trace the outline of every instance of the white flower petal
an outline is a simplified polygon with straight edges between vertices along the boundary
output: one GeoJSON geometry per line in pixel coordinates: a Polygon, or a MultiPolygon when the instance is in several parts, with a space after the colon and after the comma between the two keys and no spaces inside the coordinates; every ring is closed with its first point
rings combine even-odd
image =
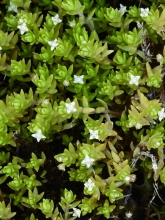
{"type": "Polygon", "coordinates": [[[44,99],[43,104],[47,104],[45,105],[49,104],[49,100],[48,99],[44,99]]]}
{"type": "Polygon", "coordinates": [[[59,170],[65,171],[65,165],[64,164],[60,164],[57,166],[59,170]]]}
{"type": "Polygon", "coordinates": [[[32,134],[33,137],[37,139],[38,143],[42,138],[46,138],[42,133],[41,129],[40,128],[35,134],[32,134]]]}
{"type": "Polygon", "coordinates": [[[58,40],[56,39],[52,41],[48,41],[49,46],[50,44],[51,50],[52,52],[59,44],[58,45],[58,40]]]}
{"type": "Polygon", "coordinates": [[[128,219],[132,217],[133,213],[129,211],[130,212],[126,212],[125,215],[127,219],[128,217],[128,219]]]}
{"type": "Polygon", "coordinates": [[[92,158],[90,158],[87,154],[84,159],[81,163],[87,166],[87,168],[91,167],[91,166],[95,160],[92,158]]]}
{"type": "Polygon", "coordinates": [[[140,76],[135,76],[131,74],[130,73],[130,78],[131,78],[129,82],[130,85],[133,84],[138,86],[139,84],[139,82],[140,76]]]}
{"type": "Polygon", "coordinates": [[[13,11],[17,13],[18,9],[17,10],[17,5],[16,5],[10,1],[10,4],[8,8],[8,11],[13,11]]]}
{"type": "Polygon", "coordinates": [[[89,129],[90,135],[90,139],[98,139],[99,141],[98,130],[93,130],[89,129]]]}
{"type": "Polygon", "coordinates": [[[76,23],[74,19],[73,21],[70,21],[68,22],[70,27],[75,27],[76,23]]]}
{"type": "Polygon", "coordinates": [[[140,8],[141,11],[140,16],[143,17],[147,17],[149,12],[149,8],[140,8]]]}
{"type": "Polygon", "coordinates": [[[24,33],[28,31],[28,27],[27,29],[26,23],[23,23],[17,26],[17,27],[20,31],[21,35],[25,34],[24,33]]]}
{"type": "Polygon", "coordinates": [[[142,127],[143,126],[139,123],[137,123],[135,127],[137,128],[135,129],[141,129],[142,127]]]}
{"type": "Polygon", "coordinates": [[[68,85],[69,87],[70,83],[68,80],[64,80],[63,83],[63,85],[67,87],[68,85]]]}
{"type": "Polygon", "coordinates": [[[75,107],[75,102],[70,102],[72,103],[65,103],[67,113],[69,114],[77,111],[75,107]]]}
{"type": "Polygon", "coordinates": [[[127,10],[126,11],[126,6],[123,6],[121,3],[120,6],[119,12],[123,15],[127,10]]]}
{"type": "Polygon", "coordinates": [[[131,179],[130,176],[126,176],[124,180],[127,182],[130,182],[131,179]]]}
{"type": "Polygon", "coordinates": [[[58,24],[63,21],[60,19],[58,14],[57,14],[53,17],[51,17],[52,20],[55,26],[56,25],[58,24]]]}
{"type": "Polygon", "coordinates": [[[158,112],[159,120],[160,121],[164,119],[165,117],[165,109],[163,108],[161,108],[163,109],[158,112]]]}
{"type": "Polygon", "coordinates": [[[73,211],[73,216],[76,217],[80,218],[81,212],[81,210],[76,208],[73,208],[74,213],[73,211]]]}
{"type": "Polygon", "coordinates": [[[87,182],[84,183],[84,186],[89,190],[87,191],[92,191],[92,190],[95,185],[93,181],[89,178],[87,182]]]}
{"type": "Polygon", "coordinates": [[[78,76],[74,75],[74,83],[84,84],[84,80],[83,82],[84,75],[78,76]]]}

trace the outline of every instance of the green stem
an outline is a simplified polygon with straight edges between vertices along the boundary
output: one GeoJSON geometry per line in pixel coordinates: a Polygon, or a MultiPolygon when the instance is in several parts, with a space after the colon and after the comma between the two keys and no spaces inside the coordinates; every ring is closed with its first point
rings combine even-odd
{"type": "Polygon", "coordinates": [[[68,220],[68,210],[69,212],[68,206],[65,211],[65,220],[68,220]]]}
{"type": "MultiPolygon", "coordinates": [[[[111,114],[116,116],[119,117],[121,116],[121,113],[119,112],[117,112],[109,110],[105,110],[101,113],[106,114],[111,114]]],[[[96,110],[95,110],[92,112],[88,114],[95,114],[96,112],[96,110]]],[[[82,112],[81,111],[81,113],[82,113],[82,112]]]]}
{"type": "Polygon", "coordinates": [[[158,220],[161,220],[159,212],[157,208],[152,204],[151,205],[152,208],[156,213],[150,215],[151,218],[155,216],[156,214],[158,216],[158,220]]]}

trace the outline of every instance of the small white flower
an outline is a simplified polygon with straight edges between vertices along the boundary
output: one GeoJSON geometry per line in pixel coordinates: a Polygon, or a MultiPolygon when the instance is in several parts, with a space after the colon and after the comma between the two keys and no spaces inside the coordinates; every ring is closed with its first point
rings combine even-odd
{"type": "Polygon", "coordinates": [[[158,112],[159,120],[160,121],[165,118],[165,109],[163,107],[162,110],[158,112]]]}
{"type": "Polygon", "coordinates": [[[73,21],[70,21],[68,22],[70,27],[75,27],[76,23],[74,19],[73,21]]]}
{"type": "Polygon", "coordinates": [[[22,23],[16,27],[20,30],[21,35],[23,35],[26,31],[27,33],[28,29],[25,22],[23,23],[22,23]]]}
{"type": "Polygon", "coordinates": [[[81,210],[76,208],[73,208],[74,212],[73,211],[73,216],[76,217],[80,218],[81,212],[81,210]]]}
{"type": "Polygon", "coordinates": [[[163,63],[163,56],[161,54],[157,54],[156,57],[157,62],[161,63],[159,64],[162,65],[163,63]]]}
{"type": "Polygon", "coordinates": [[[128,219],[132,217],[133,213],[129,211],[130,212],[126,212],[125,215],[127,219],[128,217],[128,219]]]}
{"type": "Polygon", "coordinates": [[[147,17],[149,12],[149,8],[140,8],[141,11],[140,16],[143,17],[147,17]]]}
{"type": "Polygon", "coordinates": [[[60,19],[58,14],[57,14],[53,17],[51,17],[52,20],[55,26],[56,25],[58,24],[63,21],[60,19]]]}
{"type": "Polygon", "coordinates": [[[123,15],[127,10],[126,11],[126,6],[123,6],[121,3],[120,6],[119,12],[123,15]]]}
{"type": "Polygon", "coordinates": [[[98,139],[99,141],[98,130],[93,130],[89,129],[90,135],[90,139],[98,139]]]}
{"type": "Polygon", "coordinates": [[[50,44],[51,50],[52,51],[59,45],[57,41],[57,39],[56,39],[52,41],[48,41],[49,46],[50,44]]]}
{"type": "Polygon", "coordinates": [[[92,190],[95,185],[93,181],[89,178],[87,182],[84,183],[84,186],[89,190],[87,191],[92,191],[92,190]]]}
{"type": "Polygon", "coordinates": [[[2,48],[0,45],[0,50],[1,52],[2,48]]]}
{"type": "Polygon", "coordinates": [[[133,84],[138,86],[139,82],[138,82],[140,78],[140,76],[135,76],[131,74],[130,73],[130,78],[131,78],[129,82],[129,84],[133,84]]]}
{"type": "Polygon", "coordinates": [[[130,182],[131,179],[130,176],[126,176],[124,180],[127,182],[130,182]]]}
{"type": "Polygon", "coordinates": [[[38,143],[42,138],[46,138],[42,133],[41,129],[40,128],[35,134],[32,134],[33,137],[37,139],[38,143]]]}
{"type": "Polygon", "coordinates": [[[43,102],[43,104],[48,104],[49,102],[48,98],[47,100],[46,98],[43,102]]]}
{"type": "Polygon", "coordinates": [[[63,83],[63,85],[67,87],[68,85],[69,87],[70,83],[68,80],[64,80],[63,83]]]}
{"type": "Polygon", "coordinates": [[[135,127],[137,128],[135,129],[139,129],[143,127],[142,126],[140,123],[137,123],[135,127]]]}
{"type": "Polygon", "coordinates": [[[133,173],[130,177],[130,182],[135,182],[136,178],[136,175],[134,174],[133,173]]]}
{"type": "Polygon", "coordinates": [[[60,164],[57,166],[59,170],[65,171],[65,165],[64,164],[60,164]]]}
{"type": "Polygon", "coordinates": [[[77,111],[75,107],[75,102],[70,102],[72,103],[65,103],[67,113],[70,114],[68,113],[76,112],[77,111]]]}
{"type": "Polygon", "coordinates": [[[87,154],[84,159],[81,163],[87,166],[87,168],[91,167],[92,163],[95,161],[92,157],[91,159],[87,154]]]}
{"type": "Polygon", "coordinates": [[[84,75],[78,76],[74,75],[74,83],[84,84],[84,80],[83,82],[84,75]]]}
{"type": "Polygon", "coordinates": [[[16,5],[10,1],[10,4],[8,8],[8,11],[13,11],[17,13],[18,9],[17,11],[17,5],[16,5]]]}

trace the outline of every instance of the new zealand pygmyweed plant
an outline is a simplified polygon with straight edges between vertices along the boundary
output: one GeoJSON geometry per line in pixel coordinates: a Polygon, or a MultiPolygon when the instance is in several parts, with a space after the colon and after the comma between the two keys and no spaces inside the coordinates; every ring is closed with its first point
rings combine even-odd
{"type": "Polygon", "coordinates": [[[46,219],[58,220],[91,219],[126,219],[152,219],[155,215],[160,219],[165,219],[163,195],[165,187],[164,145],[165,93],[164,87],[165,55],[165,1],[152,0],[148,1],[128,1],[127,5],[118,4],[119,1],[95,0],[3,0],[0,4],[0,148],[0,218],[8,220],[13,218],[29,220],[46,219]],[[161,205],[156,206],[154,200],[157,195],[161,205]],[[136,194],[140,194],[141,198],[137,200],[136,194]]]}

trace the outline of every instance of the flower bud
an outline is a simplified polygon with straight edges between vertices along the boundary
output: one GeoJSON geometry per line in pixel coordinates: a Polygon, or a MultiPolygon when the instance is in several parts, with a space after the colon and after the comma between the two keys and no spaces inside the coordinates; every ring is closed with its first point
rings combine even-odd
{"type": "Polygon", "coordinates": [[[77,170],[77,174],[76,179],[78,181],[84,182],[87,178],[87,172],[84,168],[84,170],[77,170]]]}
{"type": "Polygon", "coordinates": [[[155,149],[160,148],[162,148],[164,144],[163,141],[163,134],[159,132],[156,133],[150,137],[148,141],[147,140],[147,144],[146,144],[148,149],[155,148],[155,149]]]}
{"type": "Polygon", "coordinates": [[[120,171],[119,171],[116,177],[117,180],[120,181],[125,181],[123,182],[128,183],[130,180],[129,173],[131,172],[122,170],[120,171]]]}
{"type": "Polygon", "coordinates": [[[104,15],[106,19],[110,22],[117,23],[121,21],[121,16],[122,16],[120,12],[119,13],[118,9],[114,9],[111,7],[106,9],[106,14],[104,15]]]}
{"type": "Polygon", "coordinates": [[[6,23],[7,21],[7,26],[8,26],[10,30],[16,30],[17,28],[18,22],[17,17],[11,14],[9,16],[5,17],[6,23]]]}
{"type": "Polygon", "coordinates": [[[48,199],[44,199],[43,198],[42,203],[39,203],[40,207],[39,209],[46,215],[46,218],[48,218],[52,216],[52,213],[54,208],[54,204],[53,200],[49,201],[48,199]]]}
{"type": "Polygon", "coordinates": [[[25,42],[29,42],[31,46],[32,45],[35,43],[35,36],[32,31],[28,31],[23,37],[22,35],[22,40],[25,42]]]}
{"type": "Polygon", "coordinates": [[[130,32],[128,33],[130,34],[123,34],[123,38],[125,42],[129,45],[133,45],[134,44],[136,39],[135,38],[134,33],[130,32]]]}
{"type": "Polygon", "coordinates": [[[34,70],[34,71],[36,74],[41,76],[42,75],[46,78],[48,78],[49,74],[49,71],[46,64],[42,65],[44,66],[38,66],[37,70],[34,70]]]}
{"type": "Polygon", "coordinates": [[[48,13],[46,17],[45,27],[51,30],[54,25],[53,26],[53,22],[51,17],[48,13]]]}
{"type": "Polygon", "coordinates": [[[65,171],[65,165],[64,164],[60,164],[57,166],[59,170],[65,171]]]}
{"type": "Polygon", "coordinates": [[[15,176],[13,181],[9,182],[8,184],[11,189],[19,191],[17,190],[20,190],[23,186],[23,181],[19,178],[21,177],[17,176],[19,177],[15,176]]]}
{"type": "Polygon", "coordinates": [[[47,62],[49,60],[50,56],[49,57],[49,52],[41,49],[42,54],[40,54],[40,58],[45,62],[47,62]]]}
{"type": "Polygon", "coordinates": [[[75,200],[76,196],[76,194],[75,196],[71,190],[69,192],[66,188],[64,191],[64,197],[67,203],[71,203],[75,200]]]}
{"type": "Polygon", "coordinates": [[[17,99],[14,99],[10,101],[9,100],[9,104],[13,107],[14,107],[15,110],[20,111],[22,108],[23,110],[23,102],[17,99]]]}
{"type": "Polygon", "coordinates": [[[76,170],[72,168],[71,168],[69,172],[68,172],[70,176],[70,178],[69,176],[70,181],[75,181],[77,176],[77,170],[76,170]]]}
{"type": "Polygon", "coordinates": [[[117,52],[114,57],[113,60],[114,62],[120,65],[127,63],[126,62],[126,55],[124,52],[122,55],[121,51],[117,51],[117,52]]]}
{"type": "Polygon", "coordinates": [[[147,85],[150,87],[153,87],[151,86],[158,88],[160,87],[160,84],[162,80],[160,77],[155,76],[151,76],[147,81],[147,85]]]}
{"type": "Polygon", "coordinates": [[[46,108],[38,108],[37,111],[39,113],[45,118],[49,116],[50,114],[50,109],[45,107],[46,108]]]}
{"type": "Polygon", "coordinates": [[[86,197],[82,200],[82,204],[79,205],[79,207],[81,207],[82,214],[83,216],[87,214],[87,213],[91,213],[93,209],[97,207],[98,206],[96,202],[95,198],[91,197],[93,198],[86,198],[86,197]]]}
{"type": "Polygon", "coordinates": [[[128,13],[130,17],[131,17],[135,18],[140,16],[140,11],[141,13],[140,8],[135,7],[137,6],[130,6],[128,13]]]}
{"type": "MultiPolygon", "coordinates": [[[[97,18],[95,19],[98,21],[104,21],[105,19],[104,15],[105,13],[105,9],[103,8],[98,8],[100,9],[96,9],[95,13],[97,18]]],[[[101,1],[102,1],[103,0],[101,0],[101,1]]]]}
{"type": "Polygon", "coordinates": [[[26,66],[25,61],[24,59],[19,61],[11,60],[11,75],[24,75],[29,71],[30,67],[29,62],[28,63],[26,66]]]}

